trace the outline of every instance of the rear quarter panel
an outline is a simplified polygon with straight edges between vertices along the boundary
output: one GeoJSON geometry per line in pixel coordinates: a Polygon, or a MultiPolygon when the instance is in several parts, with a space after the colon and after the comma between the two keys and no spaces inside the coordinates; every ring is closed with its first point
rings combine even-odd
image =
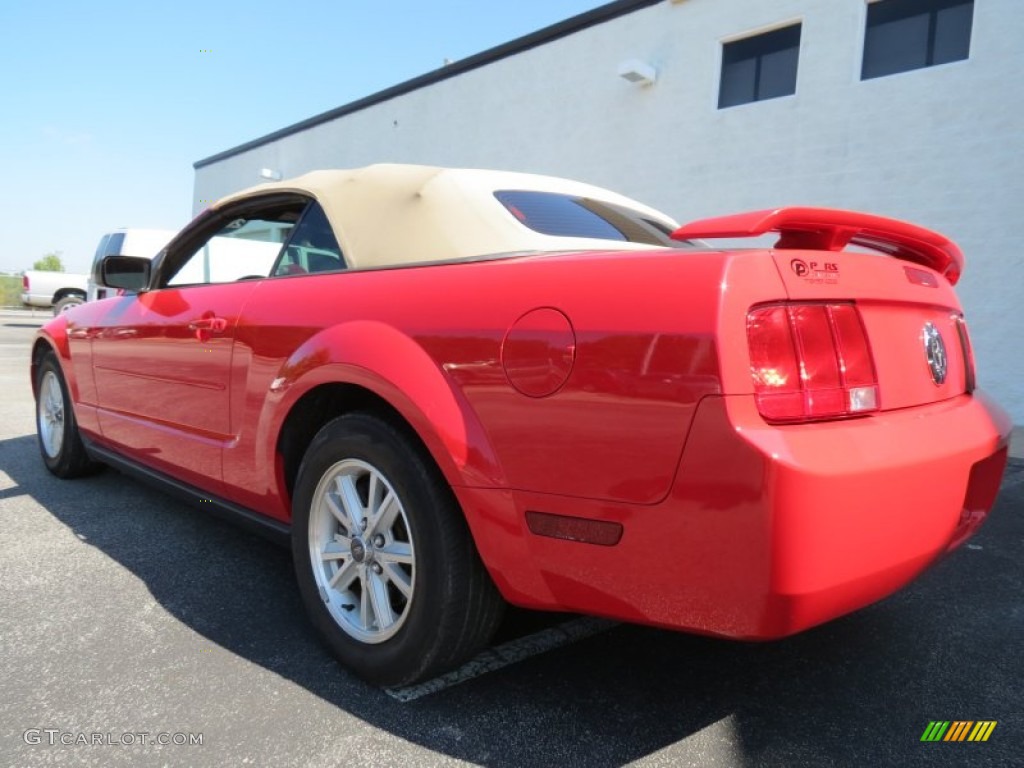
{"type": "MultiPolygon", "coordinates": [[[[315,385],[335,381],[359,384],[384,397],[415,427],[452,485],[510,489],[648,504],[664,499],[670,489],[696,405],[705,396],[722,392],[718,338],[728,332],[745,346],[743,319],[722,324],[724,295],[731,315],[745,316],[749,291],[731,285],[757,285],[758,295],[780,296],[781,286],[770,259],[737,259],[726,253],[667,251],[645,253],[563,254],[448,265],[281,278],[262,282],[240,318],[233,371],[232,421],[240,438],[225,460],[225,481],[246,493],[248,505],[285,511],[272,486],[275,438],[291,406],[315,385]],[[571,370],[560,387],[546,397],[527,396],[513,386],[503,363],[503,348],[510,328],[528,312],[541,308],[556,309],[568,319],[574,339],[571,370]]],[[[536,338],[539,349],[550,340],[536,338]]]]}

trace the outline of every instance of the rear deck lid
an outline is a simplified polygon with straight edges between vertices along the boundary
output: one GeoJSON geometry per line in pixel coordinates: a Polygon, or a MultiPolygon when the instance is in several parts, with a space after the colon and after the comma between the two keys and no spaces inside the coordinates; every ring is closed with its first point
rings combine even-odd
{"type": "Polygon", "coordinates": [[[673,238],[729,238],[755,236],[776,230],[781,235],[770,255],[785,286],[788,301],[806,303],[852,303],[858,309],[870,347],[878,382],[878,404],[881,410],[905,408],[946,400],[973,389],[973,364],[963,315],[952,285],[960,277],[964,262],[960,249],[945,236],[904,222],[854,212],[807,208],[787,208],[704,220],[688,224],[673,233],[673,238]],[[876,254],[843,250],[850,245],[873,249],[876,254]]]}
{"type": "Polygon", "coordinates": [[[878,377],[879,407],[884,410],[908,407],[949,399],[973,388],[973,372],[965,326],[958,301],[949,283],[933,271],[876,255],[849,252],[773,251],[772,256],[785,285],[789,299],[795,301],[852,301],[858,310],[864,325],[878,377]]]}

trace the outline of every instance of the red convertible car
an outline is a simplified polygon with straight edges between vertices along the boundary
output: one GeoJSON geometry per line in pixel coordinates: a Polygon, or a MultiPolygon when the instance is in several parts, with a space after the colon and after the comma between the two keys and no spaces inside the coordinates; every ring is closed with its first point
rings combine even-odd
{"type": "Polygon", "coordinates": [[[52,473],[69,479],[107,464],[151,480],[291,542],[302,601],[336,657],[365,678],[384,685],[405,684],[454,667],[488,642],[506,605],[584,613],[731,638],[766,639],[784,637],[860,608],[893,592],[976,531],[994,502],[1006,460],[1010,422],[977,388],[969,335],[953,289],[964,263],[958,246],[935,232],[883,217],[828,209],[786,208],[704,220],[680,227],[664,214],[607,190],[561,179],[501,172],[379,164],[365,169],[320,171],[230,195],[202,213],[153,260],[112,255],[98,264],[98,281],[125,294],[73,309],[45,326],[34,343],[31,365],[42,459],[52,473]],[[718,249],[705,241],[756,236],[779,233],[772,248],[718,249]]]}

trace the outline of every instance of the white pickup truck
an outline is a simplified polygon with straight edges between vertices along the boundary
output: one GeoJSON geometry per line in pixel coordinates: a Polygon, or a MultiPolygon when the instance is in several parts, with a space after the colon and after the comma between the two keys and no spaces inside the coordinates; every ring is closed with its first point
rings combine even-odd
{"type": "Polygon", "coordinates": [[[137,228],[122,228],[103,235],[96,250],[92,270],[88,280],[87,300],[92,301],[113,296],[114,292],[99,284],[99,266],[104,257],[112,255],[125,255],[154,258],[159,252],[176,233],[172,230],[137,228]]]}
{"type": "Polygon", "coordinates": [[[87,275],[81,274],[33,270],[27,270],[23,274],[20,298],[23,304],[34,307],[52,307],[55,315],[84,302],[87,294],[87,275]]]}

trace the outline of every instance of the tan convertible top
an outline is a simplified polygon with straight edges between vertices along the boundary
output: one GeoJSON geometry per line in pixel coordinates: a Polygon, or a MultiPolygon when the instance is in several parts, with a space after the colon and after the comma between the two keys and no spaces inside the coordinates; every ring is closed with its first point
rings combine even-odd
{"type": "Polygon", "coordinates": [[[651,249],[651,245],[609,240],[546,235],[530,229],[519,222],[492,194],[500,190],[532,190],[568,194],[628,207],[673,228],[676,223],[662,213],[616,193],[579,182],[541,175],[473,169],[452,169],[415,165],[379,164],[360,169],[314,171],[289,180],[258,185],[220,200],[212,207],[273,191],[291,191],[313,196],[323,207],[350,266],[356,268],[459,259],[491,254],[526,251],[651,249]]]}

